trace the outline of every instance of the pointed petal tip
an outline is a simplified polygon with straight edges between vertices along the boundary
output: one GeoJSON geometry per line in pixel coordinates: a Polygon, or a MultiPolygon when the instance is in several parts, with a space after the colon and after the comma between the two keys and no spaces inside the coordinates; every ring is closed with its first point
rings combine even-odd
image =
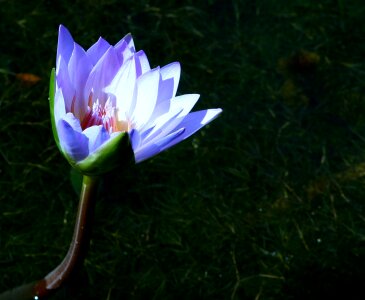
{"type": "Polygon", "coordinates": [[[138,56],[146,55],[147,54],[143,51],[145,50],[140,50],[136,52],[135,55],[138,56]]]}
{"type": "Polygon", "coordinates": [[[217,117],[218,117],[219,114],[222,113],[223,110],[221,108],[217,108],[215,109],[208,109],[204,118],[202,119],[201,124],[204,125],[205,125],[217,117]]]}
{"type": "Polygon", "coordinates": [[[127,44],[132,40],[133,40],[132,34],[131,33],[127,33],[124,37],[124,39],[127,43],[127,44]]]}
{"type": "Polygon", "coordinates": [[[131,42],[133,45],[133,37],[131,33],[130,32],[128,33],[120,40],[125,42],[129,45],[131,45],[131,42]]]}
{"type": "Polygon", "coordinates": [[[67,28],[62,24],[60,24],[59,27],[59,32],[63,30],[67,30],[67,28]]]}
{"type": "Polygon", "coordinates": [[[74,47],[74,41],[71,34],[68,30],[67,28],[62,25],[59,26],[58,42],[57,46],[56,63],[56,64],[58,70],[59,58],[62,56],[66,63],[68,63],[70,57],[73,49],[74,47]]]}
{"type": "Polygon", "coordinates": [[[59,36],[64,36],[68,38],[71,38],[72,40],[72,36],[69,30],[62,24],[60,24],[59,27],[59,36]]]}
{"type": "MultiPolygon", "coordinates": [[[[130,51],[134,53],[135,52],[135,48],[133,38],[131,33],[129,33],[123,37],[119,42],[115,44],[115,48],[116,46],[117,48],[123,44],[125,44],[125,46],[129,48],[130,51]]],[[[123,50],[125,49],[123,46],[123,50]]]]}
{"type": "Polygon", "coordinates": [[[179,76],[180,77],[181,70],[181,66],[180,62],[176,62],[178,61],[174,62],[170,63],[170,64],[175,71],[179,76]]]}
{"type": "Polygon", "coordinates": [[[96,43],[105,43],[109,45],[109,43],[102,37],[100,35],[96,43]]]}
{"type": "Polygon", "coordinates": [[[164,66],[165,67],[169,67],[181,69],[181,65],[180,62],[176,61],[174,62],[172,62],[164,66]]]}

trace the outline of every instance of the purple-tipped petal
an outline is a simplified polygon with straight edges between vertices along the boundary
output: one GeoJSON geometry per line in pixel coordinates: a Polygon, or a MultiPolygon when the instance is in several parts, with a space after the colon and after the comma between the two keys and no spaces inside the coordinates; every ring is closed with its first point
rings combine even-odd
{"type": "Polygon", "coordinates": [[[175,62],[167,65],[160,69],[160,77],[156,107],[150,119],[155,119],[161,116],[169,111],[170,107],[170,100],[175,96],[180,76],[181,68],[179,62],[175,62]]]}
{"type": "MultiPolygon", "coordinates": [[[[191,110],[194,106],[198,100],[200,96],[199,94],[186,94],[174,98],[169,101],[170,105],[170,110],[166,113],[158,117],[154,120],[155,124],[155,127],[148,138],[148,140],[159,138],[166,135],[177,127],[184,118],[191,110]]],[[[158,110],[157,106],[155,110],[158,110]]]]}
{"type": "Polygon", "coordinates": [[[175,140],[183,134],[184,134],[185,130],[185,128],[180,128],[161,139],[153,143],[157,145],[162,149],[163,149],[169,144],[175,140]]]}
{"type": "Polygon", "coordinates": [[[136,163],[142,162],[142,161],[147,159],[159,153],[165,149],[166,149],[166,145],[167,145],[173,142],[183,134],[185,130],[184,128],[181,128],[157,141],[153,143],[149,143],[149,144],[139,149],[134,149],[136,163]]]}
{"type": "Polygon", "coordinates": [[[127,48],[127,44],[124,42],[117,46],[116,48],[116,45],[114,48],[118,58],[120,66],[124,65],[123,64],[126,60],[124,56],[125,52],[130,52],[130,56],[129,54],[128,57],[132,56],[133,53],[128,49],[127,48]]]}
{"type": "Polygon", "coordinates": [[[72,82],[76,92],[75,95],[76,98],[73,105],[73,112],[78,119],[83,119],[88,107],[87,98],[84,98],[84,90],[86,82],[91,71],[93,67],[88,58],[84,49],[75,43],[74,45],[74,49],[69,62],[68,69],[71,82],[72,82]]]}
{"type": "Polygon", "coordinates": [[[134,149],[135,162],[138,163],[142,162],[143,161],[156,155],[161,152],[161,148],[156,145],[152,144],[140,151],[135,151],[134,149]]]}
{"type": "Polygon", "coordinates": [[[135,59],[137,74],[137,78],[143,74],[150,70],[150,66],[146,55],[144,52],[145,51],[138,51],[135,55],[135,59]]]}
{"type": "Polygon", "coordinates": [[[89,154],[93,153],[96,150],[104,143],[108,140],[109,140],[110,136],[106,129],[101,125],[97,126],[93,126],[88,128],[83,131],[83,134],[88,137],[89,142],[88,144],[89,150],[89,154]]]}
{"type": "Polygon", "coordinates": [[[153,127],[152,127],[147,130],[143,132],[140,133],[138,130],[134,129],[132,129],[129,133],[129,137],[132,148],[135,149],[142,148],[145,143],[144,144],[144,140],[149,133],[153,130],[153,127]]]}
{"type": "Polygon", "coordinates": [[[68,68],[69,76],[71,80],[75,87],[78,87],[80,83],[84,84],[86,80],[88,75],[92,68],[92,66],[87,57],[86,53],[83,48],[76,43],[74,43],[74,47],[68,64],[68,68]]]}
{"type": "Polygon", "coordinates": [[[196,132],[201,128],[210,122],[218,116],[222,111],[222,109],[207,109],[209,110],[204,110],[191,113],[185,117],[183,121],[177,126],[180,128],[185,128],[185,132],[172,141],[166,144],[165,145],[162,150],[165,150],[169,148],[187,138],[196,132]]]}
{"type": "Polygon", "coordinates": [[[131,34],[128,34],[117,43],[114,47],[118,56],[119,60],[120,60],[120,64],[122,64],[127,60],[133,55],[134,55],[135,51],[133,40],[131,34]]]}
{"type": "Polygon", "coordinates": [[[57,69],[59,66],[59,58],[62,57],[66,63],[69,61],[73,48],[74,41],[69,31],[62,25],[59,26],[58,42],[56,60],[57,69]]]}
{"type": "Polygon", "coordinates": [[[72,113],[67,113],[67,114],[63,116],[63,120],[67,122],[73,129],[73,130],[81,133],[82,131],[80,124],[80,123],[79,119],[75,117],[72,113]]]}
{"type": "Polygon", "coordinates": [[[97,42],[90,47],[86,52],[90,60],[93,65],[96,65],[101,58],[111,46],[109,43],[102,38],[100,37],[97,42]]]}
{"type": "Polygon", "coordinates": [[[181,114],[182,110],[177,108],[178,109],[171,110],[167,113],[156,120],[155,124],[151,129],[144,132],[143,133],[143,144],[146,144],[154,140],[156,140],[160,137],[166,136],[167,134],[171,132],[171,129],[176,128],[176,121],[182,119],[177,117],[181,114]]]}
{"type": "Polygon", "coordinates": [[[95,100],[98,98],[102,105],[104,105],[104,101],[106,101],[103,89],[110,84],[119,69],[118,59],[113,47],[110,47],[103,56],[92,69],[85,85],[85,90],[84,95],[85,99],[89,98],[90,93],[92,93],[95,100]]]}
{"type": "Polygon", "coordinates": [[[154,128],[154,126],[151,127],[145,130],[141,133],[141,140],[145,141],[145,140],[153,130],[154,128]]]}
{"type": "Polygon", "coordinates": [[[127,47],[128,48],[133,52],[135,52],[135,47],[133,39],[131,34],[129,33],[123,37],[115,46],[116,49],[120,47],[121,45],[121,44],[125,43],[127,47]]]}
{"type": "MultiPolygon", "coordinates": [[[[173,62],[161,68],[161,76],[163,81],[168,81],[172,79],[173,79],[173,88],[171,92],[171,95],[166,98],[167,99],[174,97],[176,94],[180,78],[181,71],[181,67],[179,62],[173,62]]],[[[167,92],[168,91],[164,92],[167,93],[167,92]]]]}
{"type": "Polygon", "coordinates": [[[154,112],[154,117],[156,117],[165,113],[169,110],[170,104],[170,99],[173,98],[174,86],[174,79],[172,78],[166,78],[168,79],[164,80],[163,81],[161,77],[159,82],[158,97],[158,111],[154,112]]]}
{"type": "Polygon", "coordinates": [[[62,90],[63,95],[65,104],[66,112],[70,112],[73,99],[75,95],[75,90],[70,78],[67,65],[62,56],[59,60],[59,65],[57,69],[56,77],[57,87],[62,90]]]}
{"type": "Polygon", "coordinates": [[[68,157],[77,162],[82,160],[87,157],[89,153],[88,146],[88,139],[85,135],[80,132],[75,131],[70,124],[66,121],[61,119],[57,124],[58,135],[61,147],[68,157]]]}

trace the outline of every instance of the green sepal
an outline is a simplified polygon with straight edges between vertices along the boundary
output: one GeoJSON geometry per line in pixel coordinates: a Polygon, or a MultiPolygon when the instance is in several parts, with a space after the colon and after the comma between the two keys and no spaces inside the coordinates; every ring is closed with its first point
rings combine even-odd
{"type": "Polygon", "coordinates": [[[94,176],[98,176],[107,173],[120,166],[129,164],[130,162],[134,162],[134,153],[130,143],[129,136],[126,132],[124,132],[112,138],[83,160],[78,162],[71,162],[70,158],[69,161],[74,168],[84,175],[94,176]]]}
{"type": "Polygon", "coordinates": [[[49,99],[50,109],[51,123],[53,135],[58,148],[63,154],[63,152],[60,145],[59,139],[55,122],[54,106],[55,98],[55,86],[56,82],[55,77],[55,69],[54,67],[51,71],[50,81],[49,92],[49,99]]]}

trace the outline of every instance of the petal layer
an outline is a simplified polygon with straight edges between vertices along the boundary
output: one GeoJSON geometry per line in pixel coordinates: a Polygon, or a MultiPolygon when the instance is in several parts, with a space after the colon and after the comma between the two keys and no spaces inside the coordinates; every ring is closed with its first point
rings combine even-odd
{"type": "Polygon", "coordinates": [[[87,157],[89,153],[88,146],[88,139],[85,135],[80,132],[74,130],[70,124],[66,121],[61,119],[58,123],[57,126],[60,144],[62,149],[67,157],[71,163],[73,162],[80,161],[87,157]]]}

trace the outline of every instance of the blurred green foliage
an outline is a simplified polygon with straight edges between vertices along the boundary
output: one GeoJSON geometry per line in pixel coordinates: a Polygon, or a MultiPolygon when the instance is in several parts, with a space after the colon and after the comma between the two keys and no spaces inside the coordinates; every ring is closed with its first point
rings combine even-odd
{"type": "Polygon", "coordinates": [[[54,299],[335,299],[355,299],[356,292],[365,295],[361,285],[365,275],[365,216],[364,212],[365,136],[365,26],[363,20],[365,9],[362,1],[304,0],[284,1],[264,0],[156,1],[78,0],[47,1],[1,0],[0,8],[0,291],[43,277],[62,260],[71,239],[78,198],[71,185],[69,167],[58,151],[52,137],[48,104],[48,76],[55,63],[58,24],[63,23],[85,49],[102,36],[114,44],[127,33],[132,32],[137,48],[146,52],[153,67],[177,60],[183,65],[179,93],[201,93],[201,99],[196,108],[222,107],[224,112],[217,120],[190,139],[155,158],[126,170],[119,170],[105,178],[97,206],[90,250],[83,271],[69,286],[55,295],[54,299]],[[41,81],[32,84],[13,76],[20,73],[30,73],[40,77],[41,81]]]}

